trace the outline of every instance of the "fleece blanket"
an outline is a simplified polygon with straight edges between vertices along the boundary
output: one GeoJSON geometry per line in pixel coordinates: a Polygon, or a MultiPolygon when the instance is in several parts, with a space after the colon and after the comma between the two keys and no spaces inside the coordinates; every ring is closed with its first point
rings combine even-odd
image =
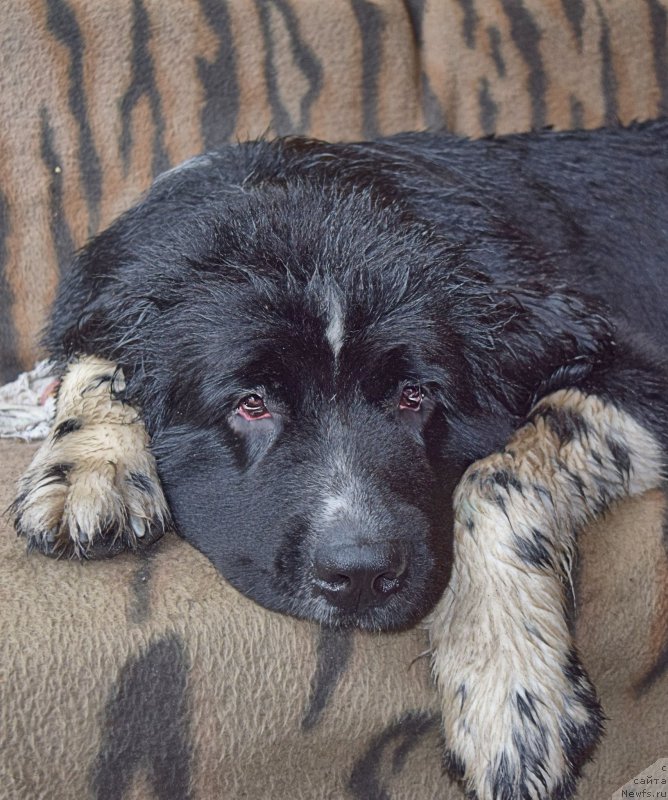
{"type": "MultiPolygon", "coordinates": [[[[5,520],[0,528],[0,797],[15,800],[215,800],[221,799],[280,800],[464,800],[460,790],[442,774],[437,703],[430,679],[424,631],[419,628],[400,635],[335,633],[260,609],[227,585],[204,557],[171,534],[142,556],[125,555],[103,562],[54,561],[26,551],[5,520]]],[[[604,741],[587,769],[578,796],[582,800],[604,799],[659,758],[668,756],[668,560],[662,524],[664,500],[659,492],[625,504],[581,537],[581,561],[576,577],[577,640],[608,717],[604,741]]],[[[36,445],[0,441],[0,506],[7,507],[17,475],[27,464],[36,445]]]]}

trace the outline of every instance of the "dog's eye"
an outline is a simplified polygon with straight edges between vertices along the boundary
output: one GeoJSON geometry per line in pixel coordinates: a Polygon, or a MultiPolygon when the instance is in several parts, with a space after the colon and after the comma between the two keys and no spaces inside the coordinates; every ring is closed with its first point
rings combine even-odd
{"type": "Polygon", "coordinates": [[[266,418],[271,416],[264,403],[263,399],[259,395],[251,394],[244,398],[239,404],[237,410],[241,416],[248,420],[254,420],[266,418]]]}
{"type": "Polygon", "coordinates": [[[399,404],[399,408],[403,410],[419,411],[421,407],[424,394],[420,385],[408,385],[403,388],[399,404]]]}

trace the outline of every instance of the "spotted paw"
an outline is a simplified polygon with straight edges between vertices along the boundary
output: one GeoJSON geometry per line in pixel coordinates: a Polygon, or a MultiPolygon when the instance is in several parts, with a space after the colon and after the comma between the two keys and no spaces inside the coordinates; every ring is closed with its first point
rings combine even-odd
{"type": "Polygon", "coordinates": [[[497,657],[492,656],[487,667],[476,674],[460,671],[451,673],[453,680],[449,687],[441,684],[446,745],[446,764],[450,772],[461,781],[470,800],[567,800],[574,797],[581,768],[601,736],[602,717],[596,694],[573,652],[560,679],[548,687],[528,680],[519,668],[506,674],[497,657]]]}
{"type": "Polygon", "coordinates": [[[88,358],[71,365],[62,381],[54,430],[39,450],[28,470],[20,480],[16,499],[11,507],[17,533],[27,539],[29,548],[36,548],[49,555],[76,555],[82,557],[100,557],[153,542],[163,534],[169,520],[169,514],[157,473],[155,461],[150,451],[147,432],[136,411],[117,398],[123,379],[109,362],[88,358]]]}
{"type": "Polygon", "coordinates": [[[557,568],[557,531],[550,534],[551,496],[515,481],[508,482],[495,460],[471,470],[455,500],[455,555],[451,582],[430,620],[434,672],[440,694],[448,767],[462,782],[471,800],[566,800],[573,796],[581,767],[590,756],[602,733],[602,714],[596,693],[578,660],[565,617],[563,571],[557,568]],[[533,550],[521,544],[534,541],[533,550]]]}

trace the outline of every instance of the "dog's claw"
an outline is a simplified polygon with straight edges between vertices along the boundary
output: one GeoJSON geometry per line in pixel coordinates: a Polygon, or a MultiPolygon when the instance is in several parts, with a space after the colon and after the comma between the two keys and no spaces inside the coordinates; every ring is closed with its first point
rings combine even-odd
{"type": "Polygon", "coordinates": [[[136,516],[132,515],[130,519],[131,526],[135,534],[139,539],[143,538],[146,532],[145,524],[143,520],[136,516]]]}

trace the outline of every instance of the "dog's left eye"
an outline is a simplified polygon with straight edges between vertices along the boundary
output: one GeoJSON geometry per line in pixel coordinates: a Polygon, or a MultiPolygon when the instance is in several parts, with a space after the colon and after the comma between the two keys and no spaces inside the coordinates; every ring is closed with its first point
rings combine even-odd
{"type": "Polygon", "coordinates": [[[423,390],[420,385],[408,385],[403,388],[400,399],[399,406],[400,410],[407,410],[416,411],[420,410],[424,396],[423,390]]]}
{"type": "Polygon", "coordinates": [[[262,398],[256,394],[251,394],[244,398],[238,405],[237,410],[242,417],[248,420],[256,420],[270,417],[271,415],[267,409],[262,398]]]}

